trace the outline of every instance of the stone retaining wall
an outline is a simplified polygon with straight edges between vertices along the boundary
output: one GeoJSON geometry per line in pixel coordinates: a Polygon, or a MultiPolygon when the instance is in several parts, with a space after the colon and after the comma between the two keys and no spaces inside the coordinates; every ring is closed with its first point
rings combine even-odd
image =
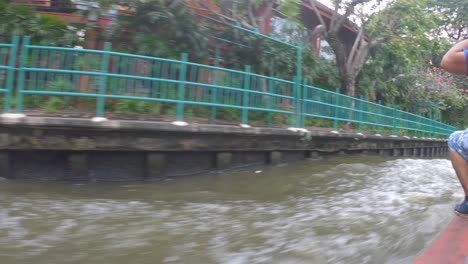
{"type": "Polygon", "coordinates": [[[194,174],[210,170],[223,170],[252,165],[284,163],[307,158],[316,158],[321,155],[355,153],[411,157],[446,157],[447,152],[446,140],[434,139],[419,139],[403,137],[390,137],[349,133],[332,133],[328,131],[293,131],[285,129],[263,128],[245,128],[233,126],[191,124],[186,126],[179,126],[163,122],[123,121],[113,121],[94,122],[84,119],[26,117],[21,119],[10,119],[4,118],[0,120],[0,177],[15,179],[82,180],[110,181],[127,180],[157,180],[169,177],[194,174]]]}

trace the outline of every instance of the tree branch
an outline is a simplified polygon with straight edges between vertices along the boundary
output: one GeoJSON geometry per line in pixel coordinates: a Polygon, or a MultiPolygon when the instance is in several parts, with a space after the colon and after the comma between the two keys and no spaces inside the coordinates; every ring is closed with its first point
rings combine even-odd
{"type": "Polygon", "coordinates": [[[247,10],[249,21],[250,19],[250,23],[253,27],[258,29],[258,25],[255,17],[253,5],[252,0],[248,0],[247,10]]]}
{"type": "MultiPolygon", "coordinates": [[[[319,20],[320,24],[327,28],[327,25],[325,23],[323,18],[318,9],[316,5],[316,0],[309,0],[309,3],[312,7],[316,15],[319,20]]],[[[326,30],[323,32],[325,39],[328,35],[328,30],[326,30]]]]}
{"type": "Polygon", "coordinates": [[[369,46],[371,49],[379,45],[385,41],[389,39],[389,37],[379,37],[374,39],[369,42],[369,46]]]}
{"type": "Polygon", "coordinates": [[[369,52],[370,48],[366,42],[363,42],[355,57],[355,58],[352,63],[352,69],[351,73],[352,73],[354,77],[358,77],[357,76],[362,68],[367,59],[369,52]]]}
{"type": "Polygon", "coordinates": [[[220,18],[223,22],[227,24],[228,23],[224,20],[228,20],[232,22],[237,22],[236,20],[230,17],[226,16],[215,10],[211,8],[207,3],[203,1],[198,2],[203,5],[206,9],[206,11],[212,12],[214,14],[220,18]]]}
{"type": "Polygon", "coordinates": [[[348,65],[352,64],[353,60],[355,59],[356,51],[358,47],[359,46],[360,46],[363,40],[363,31],[362,27],[359,31],[357,36],[355,40],[351,50],[349,53],[348,59],[347,62],[348,65]]]}
{"type": "Polygon", "coordinates": [[[363,4],[368,2],[371,0],[353,0],[346,8],[345,12],[342,16],[338,12],[338,4],[335,8],[335,13],[333,14],[331,23],[330,28],[331,31],[335,31],[337,32],[345,22],[352,13],[353,15],[355,7],[359,4],[363,4]]]}
{"type": "Polygon", "coordinates": [[[337,32],[337,30],[335,30],[337,22],[337,19],[338,21],[340,15],[339,14],[338,12],[340,8],[341,0],[337,1],[335,1],[334,10],[334,11],[330,20],[330,24],[329,29],[330,32],[337,32]]]}

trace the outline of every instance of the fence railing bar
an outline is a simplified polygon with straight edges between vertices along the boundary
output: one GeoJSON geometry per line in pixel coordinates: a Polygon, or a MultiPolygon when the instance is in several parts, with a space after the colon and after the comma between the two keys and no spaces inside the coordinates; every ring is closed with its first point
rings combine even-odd
{"type": "MultiPolygon", "coordinates": [[[[241,109],[241,123],[246,125],[252,115],[250,111],[268,112],[267,121],[269,127],[273,121],[271,113],[286,114],[293,126],[306,127],[308,118],[319,118],[333,121],[334,131],[338,126],[338,122],[350,122],[357,125],[359,132],[377,128],[389,128],[393,134],[407,135],[411,133],[416,136],[420,133],[424,136],[446,136],[458,128],[435,120],[433,112],[427,117],[368,101],[363,98],[356,98],[340,93],[338,88],[335,92],[312,86],[300,80],[286,80],[250,72],[250,69],[238,70],[190,62],[186,56],[176,60],[112,51],[109,43],[106,50],[97,50],[33,45],[29,45],[29,37],[24,37],[17,69],[14,65],[0,65],[0,70],[9,72],[8,82],[13,82],[13,78],[17,78],[17,112],[23,112],[23,95],[91,97],[96,99],[96,116],[104,116],[104,99],[139,100],[175,104],[177,111],[177,120],[184,120],[186,105],[210,106],[216,118],[217,108],[241,109]],[[100,66],[96,68],[86,65],[77,69],[76,64],[80,54],[89,59],[101,58],[100,66]],[[61,78],[72,86],[49,88],[49,84],[61,78]],[[17,76],[11,73],[15,71],[19,72],[17,76]],[[93,86],[93,82],[97,82],[97,86],[93,86]]],[[[18,47],[12,40],[13,44],[0,44],[0,48],[8,48],[13,55],[18,47]]],[[[12,88],[0,88],[0,93],[11,94],[12,88]]],[[[4,100],[9,106],[9,99],[4,100]]]]}

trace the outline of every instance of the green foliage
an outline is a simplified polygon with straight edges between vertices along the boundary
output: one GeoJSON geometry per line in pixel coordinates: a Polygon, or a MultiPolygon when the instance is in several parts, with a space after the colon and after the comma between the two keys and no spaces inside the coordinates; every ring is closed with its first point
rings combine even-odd
{"type": "Polygon", "coordinates": [[[4,40],[9,39],[13,36],[23,36],[27,35],[31,36],[31,43],[41,45],[70,46],[75,44],[79,41],[76,35],[76,31],[69,29],[64,21],[58,18],[49,15],[37,13],[35,10],[27,6],[17,4],[7,3],[3,0],[0,0],[0,39],[4,40]]]}
{"type": "Polygon", "coordinates": [[[116,104],[115,110],[116,112],[130,115],[145,114],[156,115],[160,115],[162,112],[162,104],[158,102],[154,102],[137,100],[119,100],[116,104]]]}
{"type": "MultiPolygon", "coordinates": [[[[460,93],[460,89],[468,85],[458,78],[443,72],[438,68],[443,55],[451,46],[450,40],[441,36],[446,34],[439,34],[445,30],[449,30],[452,25],[444,25],[440,23],[448,11],[464,7],[457,1],[418,1],[398,0],[391,5],[387,15],[398,15],[400,19],[395,29],[396,35],[372,51],[370,60],[366,63],[359,77],[358,93],[373,101],[381,100],[385,105],[397,105],[401,108],[422,115],[427,109],[415,106],[425,103],[432,103],[440,110],[444,121],[459,124],[464,123],[463,107],[466,103],[466,97],[460,93]]],[[[378,34],[387,20],[381,19],[373,21],[369,27],[370,34],[378,34]]],[[[457,18],[457,15],[453,14],[449,18],[457,18]]]]}
{"type": "MultiPolygon", "coordinates": [[[[302,78],[306,80],[308,84],[325,89],[332,90],[334,91],[339,86],[341,81],[336,67],[334,63],[315,54],[311,49],[308,48],[303,50],[302,57],[302,78]]],[[[273,75],[278,78],[289,80],[293,80],[297,73],[296,55],[294,50],[288,50],[281,52],[277,52],[273,51],[276,55],[272,61],[275,71],[273,75]]]]}
{"type": "MultiPolygon", "coordinates": [[[[90,97],[83,97],[79,98],[75,98],[77,99],[77,105],[78,105],[80,110],[95,110],[96,108],[96,98],[90,97]]],[[[109,111],[113,110],[113,108],[108,106],[109,105],[105,105],[105,109],[109,111]]]]}
{"type": "MultiPolygon", "coordinates": [[[[393,37],[372,51],[370,59],[364,69],[364,74],[361,75],[361,83],[368,87],[370,85],[374,87],[375,96],[383,98],[385,103],[393,103],[404,99],[405,87],[411,86],[415,83],[404,83],[408,71],[422,64],[428,65],[431,61],[433,48],[432,45],[433,41],[426,36],[426,32],[433,26],[432,19],[432,15],[423,13],[424,9],[418,5],[414,6],[408,5],[408,2],[400,1],[400,5],[394,4],[390,10],[390,14],[397,12],[407,15],[400,15],[401,19],[398,26],[399,37],[393,37]],[[415,17],[418,21],[413,21],[415,17]]],[[[380,27],[373,25],[374,32],[380,27]]],[[[385,20],[378,20],[377,23],[385,23],[385,20]]],[[[369,91],[362,90],[361,92],[365,93],[369,91]]],[[[371,95],[370,98],[376,98],[371,95]]]]}
{"type": "Polygon", "coordinates": [[[50,91],[71,91],[73,88],[73,83],[68,79],[66,79],[62,77],[58,77],[52,81],[49,81],[47,85],[47,90],[50,91]]]}
{"type": "Polygon", "coordinates": [[[397,105],[401,108],[417,114],[421,114],[429,111],[424,107],[419,107],[419,105],[428,104],[433,104],[437,111],[442,111],[444,120],[459,124],[463,123],[464,115],[456,114],[449,114],[453,109],[457,109],[461,110],[466,103],[466,96],[461,94],[461,88],[468,86],[466,79],[453,76],[436,67],[430,67],[431,55],[419,61],[414,58],[424,58],[423,51],[413,50],[396,45],[392,42],[383,45],[377,50],[372,59],[366,66],[360,79],[359,88],[360,93],[365,95],[372,100],[380,100],[387,105],[397,105]]]}
{"type": "Polygon", "coordinates": [[[273,113],[272,116],[272,123],[278,125],[284,125],[289,123],[290,121],[291,115],[278,113],[273,113]]]}
{"type": "MultiPolygon", "coordinates": [[[[41,107],[48,111],[52,111],[65,110],[73,109],[75,106],[73,100],[74,98],[70,96],[49,96],[43,104],[41,104],[41,107]]],[[[63,92],[72,91],[73,85],[71,81],[67,79],[61,77],[57,77],[57,78],[47,83],[46,91],[54,91],[63,92]]]]}
{"type": "MultiPolygon", "coordinates": [[[[23,104],[25,109],[32,109],[41,108],[42,104],[40,100],[44,98],[42,96],[34,95],[27,95],[23,97],[23,104]]],[[[15,99],[12,98],[12,103],[16,103],[15,99]]]]}
{"type": "Polygon", "coordinates": [[[101,70],[102,64],[102,58],[99,56],[92,54],[83,54],[83,55],[77,58],[74,63],[73,68],[76,70],[101,70]]]}
{"type": "Polygon", "coordinates": [[[134,7],[134,12],[128,15],[123,16],[119,16],[116,26],[107,32],[110,41],[114,43],[115,49],[131,53],[141,54],[169,58],[178,59],[181,53],[185,52],[191,54],[191,59],[200,60],[206,58],[208,47],[208,41],[206,30],[197,22],[191,9],[181,2],[176,4],[166,0],[156,1],[134,1],[127,1],[127,5],[134,7]]]}
{"type": "Polygon", "coordinates": [[[268,113],[264,111],[249,111],[249,118],[255,126],[256,125],[265,125],[267,122],[268,113]]]}
{"type": "Polygon", "coordinates": [[[223,120],[232,121],[236,121],[240,122],[242,114],[242,110],[234,108],[218,108],[217,113],[218,116],[222,117],[223,120]]]}
{"type": "Polygon", "coordinates": [[[303,78],[307,79],[308,83],[317,87],[334,91],[336,88],[340,86],[341,80],[340,76],[335,64],[332,62],[316,55],[312,50],[309,49],[304,51],[303,56],[303,78]]]}
{"type": "Polygon", "coordinates": [[[320,118],[306,118],[304,123],[306,127],[333,127],[333,120],[324,119],[320,118]]]}
{"type": "Polygon", "coordinates": [[[447,105],[448,107],[443,110],[441,114],[442,114],[442,119],[451,124],[460,128],[467,128],[468,126],[468,115],[465,113],[468,113],[468,97],[465,95],[464,97],[460,98],[462,101],[462,103],[453,103],[447,100],[447,105]]]}
{"type": "Polygon", "coordinates": [[[205,106],[190,105],[186,105],[185,108],[186,110],[192,114],[192,116],[199,117],[206,117],[210,115],[210,108],[205,106]]]}
{"type": "Polygon", "coordinates": [[[44,109],[48,111],[55,111],[67,109],[69,106],[64,98],[65,97],[54,96],[52,96],[42,105],[43,109],[44,109]]]}
{"type": "Polygon", "coordinates": [[[278,8],[277,6],[276,10],[277,10],[287,17],[287,19],[297,25],[303,26],[303,22],[301,14],[301,10],[303,6],[302,4],[303,0],[284,0],[280,1],[277,1],[278,8]]]}
{"type": "Polygon", "coordinates": [[[437,23],[437,27],[432,34],[437,35],[444,35],[448,36],[451,40],[459,40],[468,38],[468,23],[466,17],[467,12],[468,14],[468,1],[452,0],[446,0],[442,1],[438,0],[428,0],[428,5],[429,11],[433,12],[439,18],[435,22],[437,23]]]}

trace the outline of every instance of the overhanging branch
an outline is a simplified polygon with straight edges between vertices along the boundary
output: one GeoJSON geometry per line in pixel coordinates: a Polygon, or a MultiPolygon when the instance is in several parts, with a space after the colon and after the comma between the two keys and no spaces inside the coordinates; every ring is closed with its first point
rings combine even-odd
{"type": "MultiPolygon", "coordinates": [[[[316,5],[316,4],[315,0],[309,0],[309,3],[312,7],[314,11],[314,12],[319,20],[319,23],[325,27],[326,29],[327,27],[322,16],[319,11],[316,5]]],[[[325,30],[323,33],[326,38],[328,34],[328,30],[325,30]]]]}

